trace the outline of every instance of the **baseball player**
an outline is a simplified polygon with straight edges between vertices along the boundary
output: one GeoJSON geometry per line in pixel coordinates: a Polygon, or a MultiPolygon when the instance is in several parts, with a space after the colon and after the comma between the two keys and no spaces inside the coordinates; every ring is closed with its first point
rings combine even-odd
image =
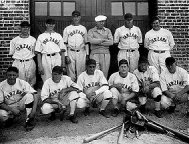
{"type": "Polygon", "coordinates": [[[46,22],[46,31],[38,36],[38,38],[36,44],[35,50],[37,54],[38,66],[38,70],[41,75],[43,82],[49,78],[51,77],[53,67],[57,65],[62,67],[65,68],[65,62],[66,48],[64,44],[62,36],[54,31],[55,23],[56,22],[52,19],[47,19],[46,22]]]}
{"type": "Polygon", "coordinates": [[[114,108],[112,115],[112,116],[116,117],[119,113],[119,109],[118,102],[120,102],[123,107],[128,111],[131,111],[137,108],[137,101],[135,100],[136,94],[139,90],[139,85],[137,79],[135,75],[129,72],[128,60],[123,59],[119,61],[119,72],[116,72],[111,75],[108,81],[110,88],[110,90],[112,93],[113,98],[112,101],[114,108]]]}
{"type": "Polygon", "coordinates": [[[188,115],[189,113],[189,79],[187,71],[182,68],[177,66],[176,63],[175,59],[172,57],[168,57],[165,61],[166,67],[167,69],[161,73],[160,77],[161,87],[164,94],[162,97],[162,105],[167,109],[169,113],[173,113],[176,107],[176,105],[187,101],[188,106],[187,113],[188,115]]]}
{"type": "Polygon", "coordinates": [[[148,49],[149,51],[148,56],[148,60],[150,64],[151,65],[156,67],[158,71],[159,74],[164,70],[166,69],[165,64],[165,59],[168,57],[170,57],[170,50],[174,48],[175,44],[172,34],[169,30],[165,29],[160,27],[160,21],[158,17],[154,17],[152,21],[152,29],[145,34],[144,47],[148,49]]]}
{"type": "Polygon", "coordinates": [[[25,81],[18,78],[19,70],[15,67],[9,67],[6,73],[7,79],[1,82],[0,85],[0,121],[6,121],[5,126],[9,126],[12,124],[15,117],[20,115],[22,110],[26,109],[26,120],[25,127],[27,131],[33,129],[35,125],[34,122],[35,115],[38,101],[38,96],[35,94],[36,92],[30,85],[29,83],[25,81]]]}
{"type": "Polygon", "coordinates": [[[155,110],[154,114],[158,117],[160,118],[162,117],[162,113],[160,109],[161,101],[162,92],[161,89],[159,75],[157,69],[153,66],[149,66],[147,59],[140,59],[139,61],[138,68],[132,73],[135,74],[138,80],[139,84],[139,91],[138,96],[140,104],[140,108],[141,112],[145,112],[146,110],[145,106],[146,106],[147,99],[148,97],[152,97],[154,99],[155,103],[155,110]]]}
{"type": "Polygon", "coordinates": [[[72,19],[73,23],[65,28],[63,32],[63,38],[65,45],[66,43],[68,54],[68,56],[66,56],[66,62],[68,65],[68,74],[74,82],[77,78],[81,73],[81,72],[85,71],[85,69],[86,57],[88,60],[89,56],[89,50],[87,42],[87,31],[85,27],[80,24],[80,22],[81,16],[79,11],[73,11],[72,14],[72,19]]]}
{"type": "Polygon", "coordinates": [[[89,41],[91,45],[91,49],[90,58],[96,60],[97,64],[96,68],[101,70],[104,74],[107,79],[110,63],[110,55],[109,46],[112,45],[113,45],[113,37],[111,31],[107,28],[104,27],[105,22],[107,18],[107,17],[103,15],[100,15],[96,17],[95,16],[96,26],[88,31],[88,41],[89,41]]]}
{"type": "Polygon", "coordinates": [[[142,44],[142,36],[141,31],[139,27],[133,25],[133,15],[129,13],[126,13],[124,17],[125,21],[125,25],[122,26],[116,29],[114,36],[114,42],[117,46],[118,43],[118,48],[121,50],[119,50],[117,58],[118,58],[118,63],[121,59],[125,59],[128,61],[129,65],[129,71],[132,72],[138,67],[139,53],[138,48],[140,47],[138,46],[142,44]]]}
{"type": "Polygon", "coordinates": [[[46,80],[42,88],[41,94],[41,98],[43,102],[43,104],[41,108],[43,114],[47,114],[51,113],[51,117],[50,118],[51,120],[55,120],[55,112],[59,111],[60,113],[60,118],[61,122],[63,120],[65,111],[67,106],[70,106],[70,111],[69,120],[74,123],[78,123],[78,121],[75,114],[76,102],[79,97],[78,93],[76,92],[80,89],[79,88],[76,83],[73,82],[70,77],[63,75],[63,71],[61,67],[59,66],[55,66],[52,71],[52,77],[46,80]]]}
{"type": "Polygon", "coordinates": [[[108,83],[102,71],[96,69],[96,61],[93,59],[89,59],[86,63],[86,71],[82,72],[79,76],[77,82],[78,85],[85,95],[83,96],[80,95],[81,98],[85,99],[86,104],[86,108],[84,112],[85,115],[89,115],[89,111],[90,105],[93,107],[99,107],[100,109],[99,114],[103,115],[104,117],[108,118],[109,116],[105,111],[106,106],[108,105],[109,101],[112,97],[112,95],[109,89],[108,83]]]}
{"type": "Polygon", "coordinates": [[[24,80],[26,81],[33,87],[36,82],[36,65],[33,59],[34,55],[35,56],[34,52],[36,41],[36,39],[29,34],[30,30],[30,25],[27,21],[23,21],[20,25],[20,31],[21,29],[20,35],[11,40],[10,44],[10,48],[9,55],[11,55],[14,60],[12,66],[14,66],[18,68],[19,70],[19,78],[24,80]]]}

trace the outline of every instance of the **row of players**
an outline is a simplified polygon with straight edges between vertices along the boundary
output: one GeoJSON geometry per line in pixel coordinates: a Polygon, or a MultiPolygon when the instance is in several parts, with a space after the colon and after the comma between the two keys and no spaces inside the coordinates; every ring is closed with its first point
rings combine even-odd
{"type": "Polygon", "coordinates": [[[126,112],[138,109],[143,113],[145,111],[145,107],[148,97],[154,99],[155,103],[155,115],[160,118],[162,115],[162,110],[166,109],[170,112],[174,112],[176,105],[186,101],[189,105],[189,77],[187,71],[180,67],[176,66],[176,61],[172,56],[165,59],[166,69],[159,77],[158,72],[155,67],[149,65],[148,61],[145,59],[140,59],[138,68],[132,73],[129,72],[129,65],[127,60],[123,59],[119,61],[119,71],[112,74],[107,82],[106,79],[102,71],[96,69],[96,61],[93,59],[89,59],[86,63],[86,70],[80,74],[76,83],[72,81],[70,77],[63,75],[63,69],[59,66],[55,66],[52,71],[52,76],[44,82],[40,96],[36,94],[36,91],[25,81],[18,78],[18,69],[15,67],[9,67],[7,70],[7,79],[0,83],[0,121],[6,121],[7,126],[11,124],[13,119],[20,114],[21,110],[26,109],[26,122],[25,129],[29,130],[33,129],[35,125],[34,120],[39,99],[43,100],[40,107],[42,114],[51,114],[50,119],[54,121],[56,112],[60,112],[60,120],[63,120],[65,112],[68,107],[70,108],[68,119],[74,123],[78,123],[75,112],[75,108],[84,108],[84,115],[90,115],[90,107],[99,108],[99,113],[108,119],[109,115],[106,110],[107,105],[111,100],[113,105],[112,116],[116,117],[119,114],[121,106],[126,112]]]}
{"type": "MultiPolygon", "coordinates": [[[[124,17],[125,21],[124,25],[116,29],[114,36],[114,40],[110,30],[104,27],[105,22],[108,17],[101,15],[95,17],[96,26],[87,32],[86,28],[80,24],[81,14],[77,11],[72,12],[72,24],[66,27],[63,32],[63,37],[58,33],[54,32],[55,25],[55,21],[51,19],[47,19],[46,24],[45,23],[46,28],[45,32],[39,35],[37,40],[33,37],[29,35],[30,28],[30,24],[25,21],[20,24],[21,30],[20,35],[14,38],[10,43],[10,54],[14,60],[13,65],[19,69],[19,78],[27,81],[33,86],[36,80],[36,65],[33,58],[37,54],[38,71],[42,78],[44,83],[51,76],[52,72],[52,68],[57,65],[62,66],[64,71],[67,71],[68,76],[74,81],[76,82],[78,77],[85,69],[86,60],[90,58],[96,60],[97,64],[97,69],[100,69],[104,74],[107,79],[110,63],[110,55],[109,46],[114,44],[118,46],[119,50],[117,57],[118,62],[122,59],[126,59],[129,64],[129,71],[132,72],[138,67],[139,53],[138,49],[142,42],[142,36],[141,31],[139,27],[133,25],[133,15],[129,13],[125,14],[124,17]],[[90,55],[89,52],[89,43],[91,44],[90,51],[90,55]]],[[[153,27],[150,31],[146,33],[144,43],[145,48],[149,49],[148,61],[151,65],[155,66],[159,73],[159,75],[164,68],[165,70],[165,58],[170,56],[170,50],[174,48],[175,45],[173,37],[170,31],[167,30],[160,27],[160,22],[158,17],[154,17],[152,24],[153,27]]]]}

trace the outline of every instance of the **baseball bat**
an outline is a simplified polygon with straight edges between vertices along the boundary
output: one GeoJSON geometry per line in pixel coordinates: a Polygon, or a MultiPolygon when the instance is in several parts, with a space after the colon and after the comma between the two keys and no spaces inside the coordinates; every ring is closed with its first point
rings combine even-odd
{"type": "Polygon", "coordinates": [[[121,127],[123,125],[118,125],[120,126],[116,126],[112,128],[106,130],[95,134],[91,136],[84,139],[83,142],[83,143],[87,143],[97,139],[98,138],[102,136],[115,130],[121,127]]]}
{"type": "Polygon", "coordinates": [[[124,132],[125,123],[123,122],[121,130],[118,137],[117,144],[122,144],[123,140],[124,132]]]}

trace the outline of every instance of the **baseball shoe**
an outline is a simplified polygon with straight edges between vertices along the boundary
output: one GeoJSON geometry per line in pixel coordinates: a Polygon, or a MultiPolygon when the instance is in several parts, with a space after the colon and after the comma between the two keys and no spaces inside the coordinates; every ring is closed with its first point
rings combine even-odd
{"type": "Polygon", "coordinates": [[[63,121],[65,112],[66,112],[66,109],[62,109],[59,113],[60,122],[61,121],[63,121]]]}
{"type": "Polygon", "coordinates": [[[107,118],[111,117],[104,111],[106,110],[100,110],[99,113],[100,114],[105,117],[107,118]]]}
{"type": "Polygon", "coordinates": [[[26,121],[25,126],[26,131],[30,131],[35,127],[35,123],[34,118],[30,118],[26,121]]]}
{"type": "Polygon", "coordinates": [[[78,123],[78,120],[77,120],[75,115],[71,115],[67,118],[73,123],[78,123]]]}
{"type": "Polygon", "coordinates": [[[175,112],[176,105],[172,106],[170,106],[167,110],[168,113],[171,114],[175,112]]]}
{"type": "Polygon", "coordinates": [[[55,112],[52,112],[50,118],[49,116],[49,120],[54,121],[56,118],[55,112]]]}
{"type": "Polygon", "coordinates": [[[84,114],[86,116],[90,115],[90,108],[88,106],[86,109],[85,107],[84,114]]]}
{"type": "Polygon", "coordinates": [[[139,108],[140,112],[144,114],[147,112],[146,109],[146,105],[141,105],[139,108]]]}
{"type": "Polygon", "coordinates": [[[118,108],[114,108],[116,109],[113,109],[112,115],[113,117],[117,117],[119,113],[119,109],[118,108]]]}
{"type": "Polygon", "coordinates": [[[162,111],[160,110],[155,110],[154,114],[159,118],[162,118],[162,111]]]}

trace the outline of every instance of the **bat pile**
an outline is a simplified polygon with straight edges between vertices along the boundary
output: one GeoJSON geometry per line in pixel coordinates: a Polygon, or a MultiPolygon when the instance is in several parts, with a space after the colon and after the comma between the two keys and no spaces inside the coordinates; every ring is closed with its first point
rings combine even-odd
{"type": "Polygon", "coordinates": [[[138,111],[134,111],[133,113],[125,114],[124,119],[123,117],[123,122],[122,124],[106,130],[93,135],[83,140],[83,143],[87,143],[97,139],[101,138],[106,135],[113,132],[114,131],[121,128],[117,141],[117,144],[122,144],[124,139],[124,137],[130,138],[134,138],[134,137],[138,138],[139,136],[139,135],[138,131],[147,130],[148,130],[161,133],[164,134],[168,134],[166,135],[172,136],[185,142],[189,142],[189,135],[186,134],[173,129],[158,123],[152,120],[148,119],[138,111]]]}

